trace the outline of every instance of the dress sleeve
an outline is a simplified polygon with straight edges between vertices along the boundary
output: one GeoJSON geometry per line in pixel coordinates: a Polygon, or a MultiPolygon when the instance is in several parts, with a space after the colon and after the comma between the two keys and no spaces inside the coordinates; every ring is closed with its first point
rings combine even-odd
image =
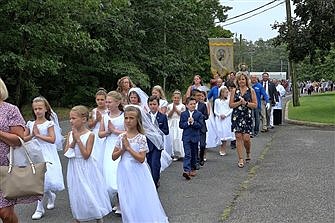
{"type": "Polygon", "coordinates": [[[47,127],[47,128],[51,127],[55,125],[54,121],[49,121],[47,127]]]}
{"type": "Polygon", "coordinates": [[[183,103],[180,111],[182,111],[180,112],[186,111],[186,107],[183,103]]]}
{"type": "Polygon", "coordinates": [[[139,137],[138,141],[140,149],[138,150],[141,152],[149,152],[149,149],[147,144],[147,140],[145,136],[141,134],[139,137]]]}
{"type": "Polygon", "coordinates": [[[20,126],[24,127],[25,126],[25,122],[18,108],[19,107],[17,107],[13,105],[8,113],[8,118],[9,122],[8,122],[10,127],[16,126],[20,126]]]}

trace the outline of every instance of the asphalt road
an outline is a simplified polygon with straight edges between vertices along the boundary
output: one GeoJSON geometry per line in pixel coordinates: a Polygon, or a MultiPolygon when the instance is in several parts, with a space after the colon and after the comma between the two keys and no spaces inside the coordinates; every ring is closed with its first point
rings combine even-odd
{"type": "MultiPolygon", "coordinates": [[[[335,171],[334,152],[335,133],[333,127],[312,127],[284,124],[262,134],[252,140],[252,159],[250,164],[241,169],[237,167],[237,156],[235,150],[227,149],[228,155],[224,157],[220,157],[217,149],[210,149],[208,153],[208,160],[203,168],[198,171],[198,175],[190,181],[186,181],[181,175],[182,171],[182,161],[173,162],[171,166],[164,171],[161,176],[161,186],[158,191],[163,206],[171,222],[179,223],[245,222],[334,222],[335,216],[334,175],[335,171]]],[[[57,193],[56,208],[52,211],[47,210],[45,216],[40,220],[30,220],[35,208],[35,204],[25,205],[17,205],[16,210],[22,223],[38,222],[54,223],[65,222],[73,222],[69,205],[67,190],[57,193]]],[[[122,222],[121,218],[112,213],[104,218],[104,222],[122,222]]],[[[67,159],[59,152],[64,170],[64,178],[66,175],[67,159]]],[[[64,132],[68,128],[68,124],[62,123],[64,132]]]]}

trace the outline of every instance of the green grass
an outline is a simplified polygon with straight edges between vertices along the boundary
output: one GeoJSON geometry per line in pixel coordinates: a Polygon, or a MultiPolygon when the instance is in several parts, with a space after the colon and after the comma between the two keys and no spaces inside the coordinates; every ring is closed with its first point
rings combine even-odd
{"type": "Polygon", "coordinates": [[[312,94],[311,96],[304,96],[299,98],[300,102],[300,106],[294,107],[293,108],[292,101],[289,102],[288,114],[288,118],[294,120],[314,122],[320,123],[335,124],[335,92],[329,92],[325,93],[312,94]]]}

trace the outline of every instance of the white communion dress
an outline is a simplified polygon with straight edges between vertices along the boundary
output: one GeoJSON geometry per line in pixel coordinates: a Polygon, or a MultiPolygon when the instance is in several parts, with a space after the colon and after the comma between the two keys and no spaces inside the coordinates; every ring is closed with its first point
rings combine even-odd
{"type": "MultiPolygon", "coordinates": [[[[86,221],[100,219],[112,211],[112,209],[105,182],[101,173],[97,166],[96,160],[91,157],[85,160],[83,157],[77,144],[76,144],[74,148],[75,157],[69,159],[68,164],[67,177],[67,181],[70,205],[73,217],[80,221],[86,221]]],[[[93,133],[89,131],[80,136],[80,139],[85,146],[89,136],[89,135],[93,133]]],[[[69,133],[69,143],[73,142],[72,132],[69,133]]]]}
{"type": "MultiPolygon", "coordinates": [[[[122,209],[122,221],[129,223],[145,223],[149,222],[165,223],[169,221],[162,206],[148,165],[146,161],[142,163],[138,162],[127,150],[123,154],[119,163],[117,174],[118,192],[121,211],[122,209]]],[[[137,134],[135,137],[128,139],[132,149],[137,152],[142,151],[148,152],[148,148],[146,138],[143,134],[137,134]]],[[[120,135],[116,143],[117,147],[121,148],[121,141],[123,134],[120,135]]]]}

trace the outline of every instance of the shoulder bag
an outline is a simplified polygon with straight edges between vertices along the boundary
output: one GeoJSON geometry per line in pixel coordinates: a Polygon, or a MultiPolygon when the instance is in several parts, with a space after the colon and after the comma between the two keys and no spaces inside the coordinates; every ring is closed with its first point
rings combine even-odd
{"type": "MultiPolygon", "coordinates": [[[[3,193],[3,197],[7,199],[14,199],[22,197],[33,196],[38,196],[43,195],[44,191],[44,181],[46,169],[46,162],[35,163],[31,160],[24,142],[23,141],[22,146],[24,148],[24,152],[29,163],[29,165],[25,166],[17,166],[13,164],[14,155],[13,148],[10,148],[9,159],[9,166],[0,166],[0,189],[3,193]]],[[[19,140],[22,142],[22,139],[19,140]]]]}

